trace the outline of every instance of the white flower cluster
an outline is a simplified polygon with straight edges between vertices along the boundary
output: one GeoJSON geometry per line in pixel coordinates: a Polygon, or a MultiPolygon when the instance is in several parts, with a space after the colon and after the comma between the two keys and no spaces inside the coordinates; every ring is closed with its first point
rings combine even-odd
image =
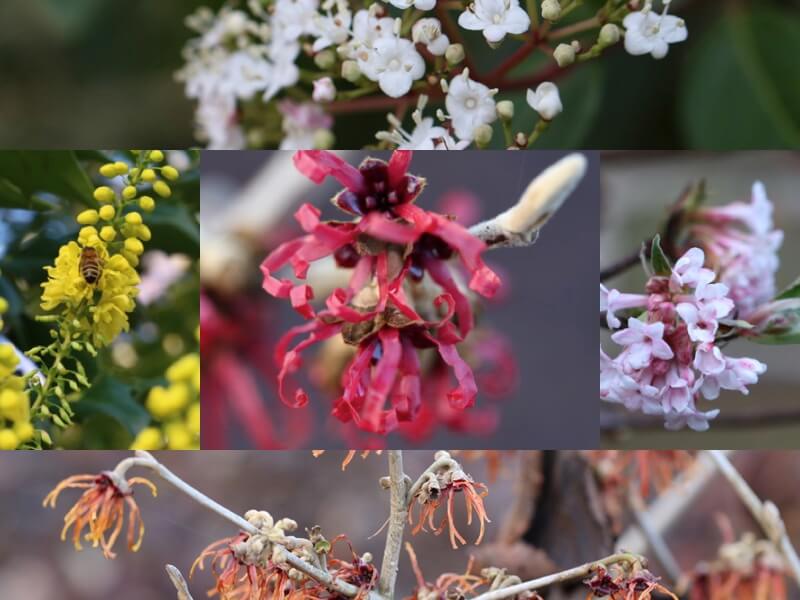
{"type": "MultiPolygon", "coordinates": [[[[410,31],[401,31],[403,20],[391,18],[380,1],[354,12],[347,0],[275,0],[268,10],[262,0],[248,0],[249,11],[227,6],[216,14],[204,7],[187,19],[187,24],[200,35],[189,42],[184,52],[186,64],[177,76],[184,82],[187,96],[197,101],[196,122],[199,136],[212,148],[242,148],[247,140],[241,124],[240,103],[259,98],[268,103],[283,89],[296,85],[302,79],[298,60],[304,52],[317,59],[325,51],[329,60],[323,71],[340,61],[342,79],[354,83],[366,80],[374,83],[381,92],[392,98],[404,97],[426,74],[426,60],[449,60],[463,55],[463,47],[451,43],[438,18],[422,16],[409,27],[410,31]]],[[[498,117],[494,96],[498,91],[470,78],[467,68],[449,80],[441,79],[447,113],[439,112],[440,125],[434,124],[434,118],[421,115],[426,99],[422,98],[414,118],[415,130],[409,134],[393,119],[391,132],[380,132],[379,138],[390,140],[405,148],[461,149],[473,142],[481,127],[492,124],[498,117]]],[[[333,77],[323,72],[316,80],[302,80],[313,84],[312,103],[278,102],[286,137],[280,147],[297,147],[327,139],[332,122],[318,107],[339,98],[333,77]]],[[[531,28],[530,17],[517,0],[475,0],[459,15],[458,24],[465,29],[480,31],[493,47],[501,43],[505,36],[523,34],[531,28]]],[[[528,93],[528,103],[548,121],[562,110],[556,85],[550,83],[528,93]]],[[[435,0],[386,0],[396,8],[429,11],[436,7],[435,0]]]]}

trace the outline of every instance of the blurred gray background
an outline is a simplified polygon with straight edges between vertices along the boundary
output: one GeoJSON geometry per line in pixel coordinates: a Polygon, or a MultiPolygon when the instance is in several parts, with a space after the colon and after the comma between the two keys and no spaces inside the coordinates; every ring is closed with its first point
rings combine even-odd
{"type": "MultiPolygon", "coordinates": [[[[600,267],[605,267],[633,251],[643,240],[661,228],[668,209],[687,184],[705,179],[710,204],[722,204],[735,201],[749,201],[752,183],[758,179],[764,182],[769,197],[775,207],[774,219],[776,228],[784,230],[784,242],[779,254],[782,263],[777,275],[777,288],[781,289],[800,276],[800,152],[752,152],[711,154],[698,152],[666,153],[648,152],[603,154],[602,161],[603,210],[601,220],[600,267]]],[[[768,370],[748,396],[725,390],[715,403],[703,402],[703,409],[720,408],[721,413],[708,432],[697,433],[687,429],[679,433],[666,431],[656,417],[647,428],[634,431],[614,428],[604,432],[604,445],[646,448],[722,448],[797,447],[800,433],[800,347],[796,345],[784,346],[767,346],[737,339],[725,351],[732,356],[751,356],[768,364],[768,370]],[[794,415],[793,418],[772,418],[767,415],[794,415]],[[735,423],[725,422],[730,415],[738,418],[735,423]]],[[[636,268],[606,283],[625,291],[636,292],[643,289],[644,277],[641,269],[636,268]]],[[[605,416],[619,414],[610,404],[600,407],[605,416]]],[[[604,348],[612,348],[606,336],[603,332],[604,348]]]]}
{"type": "MultiPolygon", "coordinates": [[[[34,600],[92,600],[112,597],[118,600],[169,599],[176,595],[163,569],[165,563],[175,564],[186,576],[194,559],[212,541],[237,534],[236,528],[141,468],[129,473],[150,478],[158,487],[158,498],[151,498],[146,489],[136,494],[146,528],[143,545],[137,554],[129,552],[123,543],[116,546],[117,559],[105,560],[100,550],[87,547],[77,553],[70,542],[59,541],[64,515],[80,495],[80,490],[67,491],[60,497],[56,510],[41,507],[42,498],[61,480],[73,474],[94,473],[109,469],[131,453],[96,451],[66,451],[46,456],[31,452],[1,453],[0,458],[0,532],[0,598],[34,600]]],[[[319,523],[328,539],[346,532],[358,553],[372,552],[379,565],[386,532],[368,540],[388,517],[388,494],[378,486],[378,479],[387,474],[386,456],[356,457],[344,473],[340,467],[344,452],[332,452],[315,459],[309,451],[285,452],[201,452],[157,452],[158,458],[177,475],[240,515],[250,508],[268,510],[274,517],[294,517],[301,529],[319,523]]],[[[426,576],[431,580],[445,571],[463,572],[474,545],[451,551],[447,535],[420,534],[406,538],[415,548],[426,576]]],[[[487,525],[486,540],[494,540],[511,497],[516,462],[509,458],[484,501],[492,523],[487,525]]],[[[415,478],[433,461],[433,451],[414,451],[404,454],[405,471],[415,478]]],[[[415,583],[406,554],[402,552],[398,590],[405,597],[415,583]]],[[[199,572],[189,584],[196,599],[205,598],[212,581],[207,572],[199,572]]],[[[478,480],[486,482],[486,461],[481,458],[470,460],[462,460],[465,469],[478,480]]],[[[461,533],[471,542],[477,535],[477,526],[466,527],[460,497],[457,506],[461,533]]]]}
{"type": "MultiPolygon", "coordinates": [[[[594,307],[595,255],[597,251],[599,203],[598,162],[595,153],[586,153],[590,167],[581,185],[543,229],[536,245],[525,248],[491,250],[485,258],[511,286],[507,297],[501,302],[487,302],[479,321],[510,337],[520,373],[518,392],[500,402],[501,422],[495,436],[475,438],[441,431],[426,447],[451,446],[470,448],[584,448],[598,445],[596,386],[597,363],[594,307]]],[[[415,154],[409,171],[428,178],[428,186],[418,200],[418,205],[432,210],[445,193],[458,189],[470,190],[480,201],[478,220],[494,216],[514,203],[533,177],[566,153],[545,151],[523,152],[419,152],[415,154]]],[[[249,151],[233,153],[205,151],[202,158],[201,235],[236,207],[232,204],[236,191],[270,160],[274,153],[249,151]]],[[[307,410],[313,411],[318,426],[310,447],[343,447],[345,443],[323,426],[332,400],[313,390],[307,410]]],[[[340,187],[335,181],[319,186],[297,199],[323,207],[323,217],[337,219],[348,217],[329,204],[329,199],[340,187]]],[[[272,303],[269,310],[277,310],[277,334],[302,321],[286,302],[272,303]]],[[[300,231],[291,215],[293,207],[272,231],[262,231],[264,238],[290,237],[300,231]]],[[[240,292],[261,294],[258,266],[265,253],[251,257],[249,290],[240,292]]],[[[388,437],[388,447],[408,446],[406,439],[395,434],[388,437]]],[[[273,407],[279,402],[270,389],[264,389],[264,401],[273,407]]],[[[279,190],[263,189],[263,203],[270,203],[279,190]]],[[[366,153],[349,152],[346,159],[356,165],[366,153]]],[[[239,434],[232,447],[246,447],[247,441],[239,434]]],[[[201,253],[201,271],[208,247],[204,236],[201,253]]],[[[488,402],[479,392],[478,405],[488,402]]],[[[376,156],[387,158],[389,153],[375,152],[376,156]]],[[[203,427],[214,426],[204,420],[203,427]]]]}

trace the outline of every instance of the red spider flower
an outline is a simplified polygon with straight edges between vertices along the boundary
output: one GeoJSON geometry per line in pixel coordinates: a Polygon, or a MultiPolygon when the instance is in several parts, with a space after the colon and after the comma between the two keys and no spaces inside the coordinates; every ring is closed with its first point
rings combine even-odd
{"type": "Polygon", "coordinates": [[[203,570],[207,559],[211,558],[211,570],[215,580],[215,586],[208,591],[208,596],[219,595],[221,600],[285,600],[296,595],[293,583],[285,571],[267,559],[263,552],[255,556],[253,550],[248,544],[249,535],[243,532],[236,536],[216,541],[205,548],[193,563],[190,572],[190,578],[194,575],[195,569],[203,570]]]}
{"type": "Polygon", "coordinates": [[[460,411],[473,405],[478,389],[471,369],[455,348],[473,329],[472,305],[449,261],[457,255],[468,274],[468,287],[478,294],[491,297],[499,287],[499,278],[481,260],[486,245],[448,217],[419,208],[413,203],[426,184],[422,178],[406,173],[412,153],[396,150],[388,162],[368,157],[357,169],[330,152],[306,151],[295,154],[295,166],[318,184],[329,174],[346,187],[333,198],[334,205],[353,216],[352,222],[320,221],[320,211],[307,203],[294,215],[307,235],[280,245],[263,261],[264,289],[273,296],[287,299],[310,322],[291,329],[277,345],[279,397],[289,406],[300,407],[309,401],[305,391],[288,380],[301,366],[301,353],[313,344],[338,335],[357,352],[342,374],[342,394],[334,403],[332,414],[345,423],[351,421],[366,431],[384,434],[415,418],[421,406],[421,366],[419,350],[432,349],[454,372],[458,385],[446,394],[451,406],[460,411]],[[348,286],[334,290],[325,300],[325,308],[317,313],[309,302],[315,297],[310,285],[277,278],[274,274],[288,263],[298,279],[305,279],[310,263],[331,255],[339,267],[353,269],[348,286]],[[309,336],[290,348],[293,337],[302,334],[309,336]]]}
{"type": "MultiPolygon", "coordinates": [[[[481,542],[485,531],[485,523],[489,522],[482,499],[489,492],[484,484],[476,483],[460,469],[453,469],[441,474],[428,473],[427,479],[414,494],[411,501],[416,500],[420,507],[416,524],[411,533],[415,535],[427,527],[437,535],[448,529],[451,545],[455,550],[458,546],[458,542],[465,545],[467,543],[456,527],[454,520],[454,499],[456,494],[460,492],[464,494],[467,516],[467,525],[472,524],[473,512],[477,515],[480,527],[479,534],[475,542],[476,546],[481,542]],[[443,505],[446,507],[446,513],[437,527],[433,520],[438,508],[443,505]]],[[[413,504],[409,511],[408,517],[409,523],[413,523],[413,504]]]]}
{"type": "Polygon", "coordinates": [[[603,567],[599,567],[592,578],[584,582],[590,590],[587,600],[593,597],[607,598],[611,600],[652,600],[654,591],[664,594],[675,600],[680,600],[677,596],[660,583],[658,578],[645,569],[636,569],[633,573],[628,573],[619,568],[614,576],[603,567]]]}
{"type": "Polygon", "coordinates": [[[63,480],[46,496],[43,505],[54,509],[59,495],[64,489],[77,488],[86,490],[78,501],[64,517],[65,524],[61,534],[62,541],[66,540],[68,529],[73,526],[72,540],[76,549],[81,550],[81,535],[84,528],[88,530],[84,537],[95,547],[100,546],[105,557],[113,559],[116,555],[112,549],[123,528],[125,506],[129,509],[128,518],[127,541],[128,548],[134,552],[139,549],[144,535],[144,526],[139,509],[133,497],[132,486],[136,484],[144,485],[149,488],[154,497],[157,493],[155,485],[145,478],[135,477],[125,480],[110,471],[95,475],[76,475],[63,480]]]}

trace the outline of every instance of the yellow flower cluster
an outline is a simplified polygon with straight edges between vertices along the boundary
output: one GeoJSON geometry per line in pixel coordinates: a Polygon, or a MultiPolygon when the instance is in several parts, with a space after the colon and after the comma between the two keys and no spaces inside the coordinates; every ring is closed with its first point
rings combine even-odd
{"type": "MultiPolygon", "coordinates": [[[[34,428],[30,421],[30,409],[28,393],[25,389],[25,378],[13,374],[19,363],[19,359],[12,345],[4,343],[0,345],[0,450],[15,450],[34,438],[34,428]]],[[[8,308],[8,303],[4,298],[0,298],[0,315],[6,312],[8,308]]],[[[2,328],[2,318],[0,318],[0,328],[2,328]]]]}
{"type": "Polygon", "coordinates": [[[198,353],[191,353],[180,358],[168,368],[165,375],[169,386],[157,386],[151,389],[146,400],[146,406],[152,417],[158,424],[147,427],[138,434],[130,449],[155,450],[161,449],[182,450],[199,449],[200,437],[200,358],[198,353]]]}
{"type": "Polygon", "coordinates": [[[127,314],[135,308],[134,299],[138,291],[139,276],[127,260],[119,254],[110,256],[104,243],[86,240],[81,236],[78,243],[72,241],[61,247],[54,266],[46,267],[49,279],[42,285],[43,289],[41,306],[45,310],[53,310],[63,303],[65,316],[78,321],[78,327],[83,331],[91,331],[93,344],[97,346],[108,345],[121,331],[129,329],[127,314]],[[102,274],[95,284],[88,283],[80,272],[81,245],[94,248],[102,265],[102,274]]]}
{"type": "Polygon", "coordinates": [[[93,344],[100,346],[109,345],[120,332],[129,330],[128,314],[134,309],[139,280],[135,269],[144,250],[144,243],[151,239],[151,231],[144,222],[141,211],[150,212],[155,209],[155,200],[150,196],[139,194],[140,189],[151,189],[160,197],[169,197],[172,192],[165,180],[174,181],[180,176],[176,168],[168,165],[159,166],[165,159],[161,150],[135,151],[136,165],[132,167],[121,161],[104,164],[99,169],[101,175],[108,178],[122,178],[119,195],[111,186],[96,187],[93,196],[101,206],[97,209],[88,209],[77,215],[77,221],[82,227],[79,232],[77,243],[73,241],[61,247],[54,266],[46,267],[49,280],[43,283],[42,308],[49,311],[63,304],[66,318],[81,332],[89,332],[93,344]],[[92,264],[98,275],[95,281],[87,280],[86,273],[81,267],[88,248],[94,251],[84,262],[92,264]]]}

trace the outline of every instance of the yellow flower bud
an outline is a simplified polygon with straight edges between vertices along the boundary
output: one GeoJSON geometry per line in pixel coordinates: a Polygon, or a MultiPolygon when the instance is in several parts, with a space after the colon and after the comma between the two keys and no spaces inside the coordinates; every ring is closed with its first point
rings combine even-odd
{"type": "Polygon", "coordinates": [[[100,174],[105,177],[110,178],[114,177],[118,174],[117,172],[117,168],[115,163],[108,163],[101,166],[99,170],[100,174]]]}
{"type": "Polygon", "coordinates": [[[163,167],[161,172],[164,177],[172,181],[177,180],[180,174],[178,170],[172,166],[168,165],[163,167]]]}
{"type": "Polygon", "coordinates": [[[120,161],[118,161],[114,163],[118,176],[119,175],[123,175],[129,172],[129,167],[126,162],[120,161]]]}
{"type": "Polygon", "coordinates": [[[148,196],[142,196],[139,200],[139,205],[144,211],[148,212],[152,212],[155,208],[155,202],[152,197],[148,196]]]}
{"type": "Polygon", "coordinates": [[[81,245],[85,246],[89,239],[93,236],[97,236],[97,229],[92,226],[85,226],[80,229],[79,234],[78,240],[81,244],[81,245]]]}
{"type": "Polygon", "coordinates": [[[199,436],[201,431],[201,406],[198,401],[190,406],[187,412],[186,423],[187,426],[194,436],[199,436]]]}
{"type": "Polygon", "coordinates": [[[136,232],[136,236],[143,241],[150,241],[152,236],[150,228],[143,224],[138,226],[136,232]]]}
{"type": "Polygon", "coordinates": [[[140,178],[146,182],[150,182],[155,181],[156,177],[156,172],[152,169],[148,168],[143,170],[140,178]]]}
{"type": "Polygon", "coordinates": [[[17,448],[20,442],[18,437],[13,430],[9,429],[0,429],[0,450],[13,450],[17,448]]]}
{"type": "Polygon", "coordinates": [[[99,202],[108,203],[112,202],[115,198],[115,193],[110,187],[106,186],[102,186],[97,188],[96,188],[93,194],[94,198],[99,202]]]}
{"type": "Polygon", "coordinates": [[[131,450],[157,450],[162,448],[164,444],[161,432],[157,427],[147,427],[138,433],[131,446],[131,450]]]}
{"type": "Polygon", "coordinates": [[[165,426],[165,432],[167,439],[167,448],[173,450],[190,450],[193,446],[193,441],[192,436],[187,427],[181,423],[176,422],[174,423],[170,423],[165,426]]]}
{"type": "Polygon", "coordinates": [[[109,221],[113,219],[116,213],[115,208],[111,205],[103,205],[99,210],[99,214],[100,218],[106,221],[109,221]]]}
{"type": "Polygon", "coordinates": [[[140,169],[138,168],[132,168],[130,171],[130,177],[133,179],[137,179],[140,172],[140,169]]]}
{"type": "Polygon", "coordinates": [[[107,242],[112,242],[116,237],[117,233],[113,226],[108,225],[103,227],[100,231],[100,238],[107,242]]]}
{"type": "Polygon", "coordinates": [[[165,375],[168,380],[173,383],[190,381],[196,371],[200,369],[200,360],[198,354],[189,354],[182,357],[172,364],[167,370],[165,375]]]}
{"type": "Polygon", "coordinates": [[[172,192],[169,186],[164,182],[159,180],[153,183],[153,188],[156,193],[160,196],[164,198],[170,197],[172,192]]]}
{"type": "Polygon", "coordinates": [[[144,250],[143,243],[134,237],[130,237],[125,240],[124,245],[125,250],[137,256],[142,254],[144,250]]]}
{"type": "Polygon", "coordinates": [[[19,439],[20,443],[24,443],[31,440],[34,436],[35,431],[33,425],[29,422],[21,422],[14,425],[14,432],[19,439]]]}
{"type": "Polygon", "coordinates": [[[85,210],[78,214],[76,219],[79,224],[84,225],[92,225],[96,224],[99,218],[98,211],[91,209],[85,210]]]}
{"type": "Polygon", "coordinates": [[[134,268],[138,266],[139,262],[138,256],[126,250],[122,250],[121,254],[127,261],[134,268]]]}
{"type": "Polygon", "coordinates": [[[8,301],[4,298],[0,296],[0,314],[2,314],[6,313],[9,307],[8,301]]]}
{"type": "Polygon", "coordinates": [[[149,153],[148,157],[151,161],[156,162],[160,162],[164,160],[164,155],[162,151],[160,150],[153,150],[149,153]]]}
{"type": "Polygon", "coordinates": [[[140,213],[134,211],[129,213],[125,215],[125,222],[134,225],[138,225],[142,224],[142,218],[140,213]]]}
{"type": "Polygon", "coordinates": [[[123,189],[122,193],[123,197],[128,200],[133,199],[136,195],[137,191],[135,187],[133,186],[127,186],[123,189]]]}

